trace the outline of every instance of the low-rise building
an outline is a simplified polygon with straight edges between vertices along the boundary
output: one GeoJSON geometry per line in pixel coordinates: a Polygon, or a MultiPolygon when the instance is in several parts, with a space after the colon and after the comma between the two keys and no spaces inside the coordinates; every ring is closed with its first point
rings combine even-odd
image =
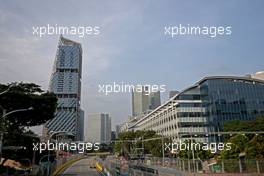
{"type": "Polygon", "coordinates": [[[201,80],[192,86],[180,92],[176,95],[150,113],[146,115],[142,118],[127,126],[127,130],[154,130],[159,134],[168,136],[175,141],[179,139],[183,140],[193,138],[197,141],[202,142],[216,142],[222,140],[221,136],[216,135],[218,132],[223,131],[223,125],[226,121],[235,120],[252,120],[259,116],[264,116],[264,81],[257,79],[247,77],[225,76],[215,76],[211,77],[206,77],[201,80]]]}

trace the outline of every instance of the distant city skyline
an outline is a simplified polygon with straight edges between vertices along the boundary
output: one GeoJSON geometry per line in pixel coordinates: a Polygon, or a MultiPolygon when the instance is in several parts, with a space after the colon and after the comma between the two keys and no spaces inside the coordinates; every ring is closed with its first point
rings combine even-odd
{"type": "Polygon", "coordinates": [[[263,11],[264,1],[260,0],[252,1],[248,0],[234,1],[180,1],[170,0],[165,3],[161,1],[154,2],[145,0],[136,2],[131,0],[99,3],[95,0],[74,2],[69,1],[65,2],[61,0],[40,2],[30,0],[26,3],[18,0],[10,1],[0,0],[1,4],[0,11],[0,36],[1,40],[0,55],[0,83],[6,83],[18,81],[31,82],[41,85],[43,89],[48,90],[48,86],[56,51],[59,35],[33,36],[32,26],[60,25],[67,26],[100,26],[100,34],[82,37],[71,35],[65,37],[78,42],[82,44],[83,54],[82,95],[81,105],[86,114],[98,112],[109,112],[112,117],[112,126],[124,122],[131,113],[131,93],[117,93],[106,96],[98,92],[98,84],[107,84],[113,82],[123,82],[131,84],[165,84],[167,92],[161,95],[163,101],[168,99],[168,91],[173,90],[180,91],[196,82],[205,76],[228,75],[242,76],[264,70],[263,53],[263,40],[261,36],[264,30],[263,11]],[[219,36],[215,38],[210,38],[203,36],[179,36],[171,39],[164,34],[164,26],[171,26],[180,24],[187,25],[232,26],[232,36],[219,36]]]}

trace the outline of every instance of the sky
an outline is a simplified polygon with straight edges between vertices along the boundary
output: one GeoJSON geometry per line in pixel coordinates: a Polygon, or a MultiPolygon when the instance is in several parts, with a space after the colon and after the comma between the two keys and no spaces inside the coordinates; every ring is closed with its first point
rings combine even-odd
{"type": "MultiPolygon", "coordinates": [[[[264,24],[263,0],[199,0],[180,1],[176,0],[115,0],[111,1],[103,0],[86,0],[82,1],[62,0],[49,0],[45,1],[27,0],[0,0],[0,83],[7,83],[16,81],[31,82],[41,85],[43,89],[47,90],[57,47],[59,35],[48,35],[41,37],[33,35],[33,27],[50,25],[67,26],[100,26],[100,34],[82,37],[70,35],[64,37],[80,42],[83,50],[82,95],[81,105],[85,112],[85,118],[91,113],[100,112],[109,113],[112,117],[112,126],[124,122],[131,113],[131,93],[115,93],[107,96],[98,92],[98,85],[123,82],[129,84],[166,84],[166,91],[175,90],[182,90],[206,76],[223,75],[234,75],[241,76],[259,71],[264,70],[263,56],[264,52],[263,38],[264,24]],[[179,24],[195,26],[232,26],[232,34],[215,37],[188,35],[171,38],[164,34],[164,26],[178,26],[179,24]]],[[[168,92],[161,95],[164,102],[167,98],[168,92]]]]}

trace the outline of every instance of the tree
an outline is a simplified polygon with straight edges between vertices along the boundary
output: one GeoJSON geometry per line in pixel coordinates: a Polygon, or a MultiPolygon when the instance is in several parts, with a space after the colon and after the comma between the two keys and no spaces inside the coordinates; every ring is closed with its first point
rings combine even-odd
{"type": "MultiPolygon", "coordinates": [[[[220,155],[222,159],[238,159],[240,153],[245,153],[245,157],[249,159],[263,159],[264,157],[264,136],[260,134],[256,135],[257,134],[238,134],[230,137],[226,135],[225,140],[226,144],[227,142],[232,143],[231,150],[226,150],[222,151],[220,155]]],[[[229,121],[224,124],[224,131],[229,132],[229,131],[248,132],[253,132],[264,131],[264,119],[263,117],[259,117],[254,120],[242,121],[237,120],[233,121],[229,121]]]]}
{"type": "Polygon", "coordinates": [[[239,158],[239,154],[246,151],[248,146],[249,138],[247,136],[240,134],[239,134],[230,138],[227,142],[227,143],[231,143],[231,148],[230,150],[226,150],[226,149],[220,152],[221,159],[237,159],[239,158]]]}
{"type": "Polygon", "coordinates": [[[246,151],[247,155],[245,156],[250,159],[254,159],[263,160],[264,158],[264,136],[262,135],[255,135],[249,142],[246,151]]]}
{"type": "MultiPolygon", "coordinates": [[[[119,134],[119,136],[118,140],[117,140],[114,148],[116,153],[118,153],[124,156],[133,155],[150,154],[153,156],[162,156],[162,143],[161,136],[155,133],[157,132],[153,131],[137,131],[135,132],[131,131],[127,131],[129,132],[124,132],[119,134]],[[142,149],[142,147],[144,151],[137,149],[142,149]],[[151,139],[147,141],[145,141],[147,139],[151,139]]],[[[168,139],[164,138],[164,143],[167,142],[168,144],[168,139]]]]}
{"type": "MultiPolygon", "coordinates": [[[[18,109],[25,109],[31,107],[35,108],[33,110],[24,112],[14,113],[8,116],[8,121],[12,123],[16,124],[20,126],[33,126],[40,125],[53,118],[54,117],[54,113],[56,109],[57,103],[57,98],[53,93],[45,92],[39,88],[41,87],[32,83],[20,83],[11,88],[8,92],[0,96],[0,104],[7,112],[18,109]]],[[[7,89],[7,85],[0,85],[0,92],[7,89]]]]}
{"type": "MultiPolygon", "coordinates": [[[[33,83],[23,83],[21,82],[10,88],[9,91],[1,95],[0,96],[0,108],[4,109],[8,112],[19,109],[26,109],[33,106],[33,110],[22,112],[13,113],[7,116],[9,117],[1,120],[1,131],[5,131],[4,136],[3,146],[15,146],[21,149],[13,150],[4,150],[2,153],[4,158],[14,159],[18,161],[24,158],[32,158],[33,152],[33,143],[36,143],[39,139],[30,137],[34,133],[26,128],[32,126],[40,125],[55,117],[53,116],[56,109],[57,103],[57,98],[53,93],[45,92],[37,85],[33,83]]],[[[8,85],[0,85],[0,93],[8,89],[8,85]]],[[[2,166],[4,163],[2,161],[2,166]]]]}

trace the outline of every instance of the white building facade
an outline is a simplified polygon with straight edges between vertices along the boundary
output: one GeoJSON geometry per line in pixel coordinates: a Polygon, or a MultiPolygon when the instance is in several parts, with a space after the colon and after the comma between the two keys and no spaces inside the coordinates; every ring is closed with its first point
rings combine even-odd
{"type": "Polygon", "coordinates": [[[158,134],[166,136],[175,141],[179,140],[183,141],[191,138],[198,142],[219,142],[223,140],[223,138],[220,134],[223,130],[223,126],[226,121],[235,120],[253,120],[264,115],[264,82],[259,79],[255,79],[246,77],[222,76],[208,77],[201,80],[192,86],[180,92],[168,101],[140,119],[128,128],[128,130],[155,130],[158,134]]]}

